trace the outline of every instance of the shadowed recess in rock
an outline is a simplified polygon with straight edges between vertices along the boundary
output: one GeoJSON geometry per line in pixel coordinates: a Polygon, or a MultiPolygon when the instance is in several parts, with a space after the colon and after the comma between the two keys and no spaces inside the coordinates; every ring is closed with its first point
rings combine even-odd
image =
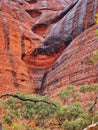
{"type": "MultiPolygon", "coordinates": [[[[39,23],[35,25],[32,27],[32,31],[33,31],[38,34],[40,35],[44,33],[47,29],[47,27],[51,24],[53,24],[57,22],[63,18],[73,7],[77,4],[79,0],[74,0],[70,5],[58,14],[59,15],[54,16],[54,18],[50,19],[47,21],[45,22],[47,23],[39,23]]],[[[40,15],[42,13],[37,10],[28,10],[27,12],[32,16],[30,17],[34,17],[35,15],[35,17],[40,15]]]]}
{"type": "Polygon", "coordinates": [[[37,92],[44,91],[44,93],[48,93],[57,88],[64,85],[73,84],[81,84],[90,82],[95,81],[96,77],[96,73],[91,79],[91,69],[93,73],[95,72],[95,68],[89,68],[88,69],[89,65],[82,65],[78,62],[81,57],[84,63],[86,59],[87,60],[88,63],[87,57],[88,59],[88,54],[90,55],[90,53],[88,53],[88,49],[92,50],[90,52],[94,50],[93,46],[93,42],[97,47],[96,42],[97,41],[93,41],[93,39],[88,33],[94,33],[87,31],[88,32],[83,34],[85,35],[78,37],[79,35],[89,28],[91,28],[95,23],[95,16],[97,9],[97,0],[84,0],[86,1],[81,0],[59,21],[53,26],[41,44],[38,48],[36,48],[28,54],[25,55],[24,59],[25,63],[29,64],[37,70],[40,68],[41,69],[47,69],[47,71],[43,71],[38,77],[37,73],[36,75],[38,78],[34,80],[36,86],[38,86],[36,90],[37,92]],[[86,39],[88,38],[86,37],[91,37],[88,39],[92,39],[92,44],[92,48],[89,48],[90,47],[89,43],[91,42],[86,39]],[[73,47],[71,52],[70,49],[69,49],[72,43],[73,42],[74,42],[73,47]],[[84,53],[87,56],[85,60],[84,53]],[[77,38],[76,42],[73,41],[77,38]],[[77,47],[81,45],[81,48],[77,47]],[[68,51],[68,54],[65,52],[68,51]],[[85,42],[85,41],[87,41],[89,42],[85,42]],[[83,44],[85,43],[85,46],[83,44]],[[86,50],[86,51],[83,50],[87,49],[86,50]],[[59,57],[60,55],[61,59],[59,57]],[[48,68],[52,67],[51,68],[51,69],[48,68]],[[78,69],[82,68],[81,69],[81,70],[78,69]],[[80,73],[81,77],[79,75],[80,73]],[[69,61],[70,58],[70,63],[69,61]],[[88,75],[89,72],[89,77],[88,75]]]}
{"type": "Polygon", "coordinates": [[[40,11],[36,9],[35,10],[31,9],[33,10],[26,10],[27,13],[30,14],[31,17],[33,18],[37,17],[41,15],[41,12],[40,11]]]}
{"type": "MultiPolygon", "coordinates": [[[[90,27],[95,24],[95,17],[96,9],[97,3],[96,5],[97,0],[84,0],[86,1],[80,0],[73,8],[73,10],[71,7],[71,11],[68,12],[58,23],[54,25],[44,40],[39,47],[34,49],[34,51],[29,54],[29,57],[33,57],[31,58],[29,59],[29,63],[31,59],[35,61],[39,61],[39,64],[41,59],[41,65],[39,65],[38,66],[44,65],[45,68],[44,61],[47,59],[45,58],[50,59],[50,57],[54,57],[55,57],[55,55],[60,54],[71,42],[73,40],[86,29],[90,27]],[[43,60],[43,65],[42,63],[43,60]],[[42,59],[41,57],[42,55],[42,59]]],[[[47,24],[38,24],[40,25],[35,25],[35,28],[34,26],[33,31],[40,34],[46,30],[47,26],[47,24]]],[[[28,62],[28,59],[25,55],[24,60],[24,62],[25,60],[27,64],[28,62]]],[[[57,59],[57,56],[56,59],[54,58],[53,62],[57,59]]]]}
{"type": "Polygon", "coordinates": [[[56,61],[50,69],[49,69],[44,81],[44,82],[40,89],[44,91],[45,95],[46,93],[55,94],[57,91],[57,93],[63,88],[71,84],[79,86],[82,85],[86,84],[90,84],[94,83],[97,84],[98,82],[98,64],[97,64],[93,66],[89,60],[93,52],[97,49],[98,49],[98,41],[96,40],[95,31],[98,27],[97,25],[95,25],[86,30],[75,39],[67,49],[65,49],[61,55],[56,61]]]}
{"type": "Polygon", "coordinates": [[[31,4],[34,4],[38,1],[36,0],[27,0],[25,1],[31,4]]]}
{"type": "Polygon", "coordinates": [[[42,35],[47,29],[47,24],[45,23],[39,23],[41,24],[37,24],[32,28],[33,32],[38,33],[36,34],[42,35]]]}

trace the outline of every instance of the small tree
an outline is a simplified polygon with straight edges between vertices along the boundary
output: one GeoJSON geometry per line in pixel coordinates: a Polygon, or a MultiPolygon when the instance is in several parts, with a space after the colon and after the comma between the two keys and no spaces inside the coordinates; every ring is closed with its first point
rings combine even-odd
{"type": "Polygon", "coordinates": [[[18,92],[11,96],[14,96],[9,98],[8,97],[5,101],[3,100],[1,101],[0,106],[1,107],[4,109],[4,113],[1,118],[1,122],[5,127],[6,129],[7,127],[13,130],[16,130],[17,127],[17,130],[20,130],[21,126],[23,126],[22,130],[32,130],[32,126],[29,125],[32,124],[32,121],[36,120],[36,125],[39,125],[39,127],[44,127],[44,125],[45,121],[49,118],[51,118],[51,117],[56,111],[56,106],[54,102],[53,105],[48,95],[44,96],[40,97],[42,96],[33,95],[35,94],[27,95],[28,94],[18,92]],[[20,121],[20,123],[16,123],[18,122],[20,121]],[[17,98],[14,97],[19,97],[17,98]],[[20,100],[21,99],[23,100],[20,100]]]}
{"type": "Polygon", "coordinates": [[[95,84],[91,86],[89,85],[85,85],[81,86],[80,91],[81,93],[85,93],[89,92],[89,96],[93,96],[91,94],[91,92],[93,92],[95,96],[94,95],[95,98],[93,102],[91,102],[89,101],[90,106],[89,104],[89,110],[88,110],[90,114],[91,116],[92,114],[92,123],[96,122],[98,119],[98,109],[97,111],[98,107],[98,84],[95,84]]]}
{"type": "MultiPolygon", "coordinates": [[[[86,126],[92,123],[92,122],[96,122],[98,119],[98,112],[96,108],[97,108],[97,104],[98,88],[98,84],[94,84],[96,85],[82,85],[80,88],[80,90],[75,89],[75,87],[71,86],[67,87],[58,94],[58,95],[62,102],[63,101],[64,106],[59,108],[57,112],[57,116],[56,118],[61,125],[62,123],[62,128],[67,130],[81,130],[86,126]],[[82,108],[82,102],[81,97],[84,95],[80,95],[83,93],[91,95],[91,93],[92,91],[95,95],[95,99],[92,103],[92,105],[89,100],[89,103],[90,105],[88,109],[84,108],[82,108]],[[70,98],[72,98],[73,99],[71,103],[69,105],[70,98]],[[93,113],[93,114],[90,113],[94,112],[93,113]]],[[[86,100],[85,103],[86,105],[86,100]]]]}
{"type": "Polygon", "coordinates": [[[62,126],[62,129],[65,130],[65,129],[68,130],[81,130],[86,127],[89,123],[90,125],[90,119],[89,121],[90,117],[89,119],[89,113],[83,109],[79,103],[73,103],[72,105],[68,106],[64,106],[59,109],[58,110],[56,114],[56,118],[61,126],[62,126]]]}

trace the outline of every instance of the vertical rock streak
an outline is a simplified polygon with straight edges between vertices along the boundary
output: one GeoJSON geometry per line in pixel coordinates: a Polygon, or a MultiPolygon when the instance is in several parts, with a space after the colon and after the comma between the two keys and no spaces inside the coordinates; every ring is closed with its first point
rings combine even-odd
{"type": "Polygon", "coordinates": [[[24,37],[24,33],[23,29],[19,24],[18,22],[18,24],[21,34],[21,44],[20,42],[21,46],[21,51],[22,55],[21,53],[21,58],[23,61],[23,57],[25,56],[25,50],[24,37]]]}
{"type": "Polygon", "coordinates": [[[84,25],[86,30],[89,26],[90,27],[95,24],[95,14],[97,5],[96,2],[98,0],[92,0],[94,1],[90,0],[87,2],[87,5],[85,17],[85,22],[84,25]]]}
{"type": "Polygon", "coordinates": [[[87,6],[87,0],[86,0],[83,2],[81,1],[78,6],[74,16],[74,19],[72,24],[72,28],[71,31],[72,29],[72,33],[71,36],[72,34],[72,39],[77,36],[82,32],[84,31],[84,22],[85,14],[87,6]]]}
{"type": "MultiPolygon", "coordinates": [[[[95,21],[95,15],[96,9],[97,3],[96,5],[96,0],[92,1],[91,0],[87,0],[83,1],[81,0],[72,11],[73,12],[69,12],[69,14],[67,14],[65,18],[63,18],[60,22],[56,24],[47,37],[45,42],[47,42],[49,36],[49,38],[54,36],[55,38],[55,35],[58,36],[62,37],[64,42],[65,42],[65,45],[68,39],[69,43],[81,33],[86,29],[94,25],[95,21]],[[64,26],[65,25],[67,26],[64,26]]],[[[64,70],[66,74],[66,67],[59,68],[61,65],[62,62],[63,64],[64,62],[63,67],[65,63],[68,64],[68,61],[66,61],[68,57],[65,56],[67,55],[63,55],[62,59],[58,58],[58,60],[56,60],[60,62],[55,62],[54,67],[53,65],[54,71],[53,69],[48,72],[43,84],[43,87],[46,87],[46,92],[48,89],[48,91],[52,89],[51,87],[52,85],[54,86],[53,89],[57,89],[56,88],[65,84],[72,83],[79,82],[79,79],[75,80],[72,81],[72,77],[70,80],[70,78],[67,74],[64,76],[63,77],[63,72],[64,70]],[[55,71],[55,77],[53,78],[52,76],[55,71]],[[65,82],[64,84],[64,80],[65,78],[65,82]],[[67,80],[67,83],[66,82],[67,80]]],[[[70,57],[74,57],[78,52],[77,49],[75,53],[75,50],[70,57]]],[[[55,44],[55,42],[51,43],[54,44],[55,44]]],[[[59,41],[59,43],[63,43],[61,42],[59,41]]],[[[88,70],[89,71],[90,71],[89,67],[88,70]]],[[[80,82],[82,79],[82,78],[81,77],[80,82]]],[[[66,51],[66,50],[64,51],[65,53],[66,51]]],[[[94,69],[93,72],[95,69],[94,67],[94,69]]],[[[78,71],[77,74],[78,76],[78,71]]],[[[96,79],[96,74],[95,77],[96,79]]],[[[85,80],[85,78],[83,79],[84,80],[85,80]]],[[[70,49],[66,49],[68,50],[70,49]]],[[[71,75],[73,75],[72,73],[71,75]]]]}
{"type": "Polygon", "coordinates": [[[8,51],[10,47],[10,45],[9,35],[8,28],[8,23],[6,19],[6,17],[3,17],[4,24],[4,28],[5,40],[5,47],[8,51]]]}
{"type": "MultiPolygon", "coordinates": [[[[62,54],[60,54],[64,51],[65,53],[70,47],[71,45],[69,44],[88,28],[94,25],[95,21],[96,4],[96,0],[88,0],[82,1],[84,0],[80,0],[78,1],[76,0],[72,2],[74,3],[78,3],[73,7],[72,5],[72,9],[70,6],[70,10],[68,7],[69,12],[67,14],[65,13],[66,11],[66,9],[64,9],[60,15],[57,16],[63,19],[59,21],[53,26],[48,34],[39,47],[34,49],[30,55],[31,59],[31,64],[33,68],[34,66],[36,70],[40,69],[44,69],[48,68],[52,66],[52,70],[48,72],[47,69],[45,72],[44,70],[40,72],[39,78],[35,79],[35,87],[36,85],[36,81],[39,82],[41,81],[40,86],[39,84],[38,89],[41,89],[41,92],[46,86],[48,87],[54,85],[56,88],[56,85],[59,86],[63,84],[62,82],[64,82],[63,80],[65,77],[65,82],[70,83],[74,82],[74,80],[72,80],[71,75],[70,77],[67,73],[65,76],[62,74],[66,67],[65,67],[68,61],[67,62],[68,57],[69,59],[73,57],[78,53],[78,49],[76,50],[72,53],[66,56],[66,53],[62,54]],[[58,67],[62,64],[63,64],[62,68],[60,68],[58,67]],[[47,74],[44,80],[44,76],[47,71],[47,74]],[[52,75],[54,71],[55,75],[53,78],[52,75]],[[63,17],[61,17],[65,14],[66,14],[66,15],[63,17]],[[62,58],[57,58],[60,56],[62,58]]],[[[54,22],[55,20],[51,21],[54,22]]],[[[64,2],[63,0],[62,2],[64,2]]]]}
{"type": "MultiPolygon", "coordinates": [[[[14,70],[14,59],[10,49],[10,44],[9,31],[7,30],[9,30],[8,26],[8,22],[6,16],[4,17],[5,16],[2,17],[4,22],[4,27],[5,41],[5,48],[7,51],[8,56],[12,69],[14,70]]],[[[13,79],[14,82],[13,83],[16,88],[18,86],[17,81],[17,76],[15,71],[12,71],[11,72],[13,79]]]]}

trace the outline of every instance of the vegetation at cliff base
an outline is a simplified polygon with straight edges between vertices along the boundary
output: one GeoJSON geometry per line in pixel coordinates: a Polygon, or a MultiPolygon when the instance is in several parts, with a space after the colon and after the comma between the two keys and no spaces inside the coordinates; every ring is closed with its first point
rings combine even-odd
{"type": "Polygon", "coordinates": [[[96,84],[91,86],[89,85],[84,85],[80,87],[77,91],[75,86],[69,86],[67,87],[63,90],[58,93],[58,95],[59,101],[54,102],[48,95],[43,96],[39,96],[34,94],[27,94],[20,92],[16,92],[15,95],[17,95],[23,99],[27,99],[41,101],[46,101],[49,103],[41,102],[37,102],[23,101],[17,98],[13,97],[7,97],[5,100],[1,99],[0,102],[0,108],[2,108],[2,113],[0,119],[0,123],[3,125],[4,129],[5,130],[51,130],[81,130],[92,123],[97,122],[98,120],[98,106],[97,102],[98,98],[98,85],[96,84]],[[87,102],[85,99],[85,104],[83,107],[83,102],[84,102],[82,98],[83,96],[83,94],[90,94],[89,99],[87,102]],[[94,95],[93,98],[94,99],[90,101],[92,94],[94,95]]]}
{"type": "MultiPolygon", "coordinates": [[[[34,94],[26,94],[22,92],[17,92],[14,94],[4,94],[0,96],[0,112],[1,110],[0,122],[5,130],[55,130],[81,130],[91,124],[93,124],[98,121],[98,84],[93,84],[95,85],[83,85],[77,88],[77,87],[72,85],[63,87],[66,88],[62,90],[56,95],[58,96],[58,100],[56,101],[52,100],[49,96],[50,95],[41,96],[34,94]]],[[[97,63],[98,59],[98,50],[96,51],[95,51],[90,59],[94,66],[97,63]]]]}

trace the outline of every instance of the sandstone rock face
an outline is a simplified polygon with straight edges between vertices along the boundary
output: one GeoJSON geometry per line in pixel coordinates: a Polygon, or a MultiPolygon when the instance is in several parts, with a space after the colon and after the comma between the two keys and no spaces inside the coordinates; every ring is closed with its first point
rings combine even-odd
{"type": "MultiPolygon", "coordinates": [[[[25,25],[23,22],[23,17],[25,17],[26,20],[27,18],[26,22],[30,27],[30,23],[32,23],[32,21],[28,20],[28,16],[26,16],[21,17],[21,15],[23,15],[24,10],[20,10],[22,11],[20,12],[17,10],[21,7],[20,4],[12,1],[6,1],[2,0],[4,1],[0,1],[0,93],[11,92],[18,90],[30,92],[32,87],[32,81],[30,76],[28,73],[28,69],[27,67],[22,60],[21,60],[24,54],[24,44],[23,39],[25,39],[24,32],[23,30],[25,30],[25,36],[26,35],[30,34],[30,30],[28,33],[27,28],[25,29],[25,25]],[[19,19],[20,21],[22,23],[19,23],[19,19]],[[16,4],[16,8],[15,6],[16,4]]],[[[29,45],[29,42],[28,43],[29,45]]]]}
{"type": "MultiPolygon", "coordinates": [[[[26,64],[23,60],[23,57],[33,51],[34,51],[34,49],[38,47],[43,40],[44,34],[46,34],[46,24],[47,20],[53,19],[59,14],[61,10],[65,8],[70,4],[71,0],[70,1],[66,0],[66,1],[63,0],[59,1],[57,0],[53,2],[54,1],[48,0],[20,0],[0,0],[0,93],[11,92],[18,90],[24,91],[27,92],[32,93],[34,89],[34,80],[36,83],[36,71],[37,73],[37,77],[42,70],[39,73],[36,69],[36,61],[34,61],[34,65],[30,63],[26,64]]],[[[50,25],[49,23],[49,27],[50,29],[50,25]]],[[[48,25],[47,28],[48,30],[48,25]]]]}
{"type": "Polygon", "coordinates": [[[50,93],[54,91],[54,93],[59,91],[61,89],[70,84],[76,85],[89,84],[94,83],[98,83],[98,65],[93,66],[90,61],[89,59],[92,54],[92,52],[98,49],[98,40],[97,42],[95,31],[98,27],[98,26],[95,25],[88,29],[84,31],[84,32],[71,42],[69,46],[64,50],[62,54],[57,60],[51,68],[52,69],[49,69],[45,78],[42,89],[46,88],[45,89],[44,93],[50,93]]]}
{"type": "Polygon", "coordinates": [[[42,39],[41,37],[35,34],[31,31],[31,29],[33,22],[32,18],[26,13],[25,8],[27,8],[30,6],[25,1],[22,3],[19,1],[12,1],[8,0],[8,1],[1,0],[0,3],[0,93],[11,92],[18,90],[24,91],[29,93],[33,91],[33,83],[32,78],[30,75],[28,67],[22,60],[25,53],[29,51],[34,46],[38,46],[38,45],[42,39]]]}
{"type": "Polygon", "coordinates": [[[73,84],[78,85],[88,83],[88,84],[93,83],[98,83],[98,65],[92,66],[90,62],[89,63],[89,58],[94,50],[98,49],[98,42],[95,33],[96,28],[97,30],[97,25],[95,25],[95,15],[98,10],[97,4],[97,0],[46,0],[1,0],[0,3],[0,93],[11,92],[18,90],[24,91],[30,93],[34,92],[34,91],[46,93],[51,93],[51,92],[55,93],[56,89],[58,91],[63,87],[69,84],[73,84]]]}
{"type": "Polygon", "coordinates": [[[60,20],[52,27],[47,35],[38,48],[36,48],[27,55],[25,55],[24,60],[27,64],[31,63],[33,67],[35,64],[36,70],[36,75],[34,81],[36,81],[34,86],[42,92],[45,88],[45,93],[50,93],[54,91],[55,94],[56,88],[59,92],[59,88],[63,87],[69,84],[81,85],[82,84],[96,83],[98,82],[97,75],[98,68],[93,66],[89,63],[89,59],[93,51],[95,51],[98,47],[98,42],[95,35],[95,30],[98,28],[94,26],[95,24],[95,15],[97,11],[97,1],[95,0],[86,0],[84,1],[81,0],[77,1],[73,1],[73,3],[76,2],[76,5],[60,20]],[[40,75],[37,74],[40,73],[40,75]]]}

